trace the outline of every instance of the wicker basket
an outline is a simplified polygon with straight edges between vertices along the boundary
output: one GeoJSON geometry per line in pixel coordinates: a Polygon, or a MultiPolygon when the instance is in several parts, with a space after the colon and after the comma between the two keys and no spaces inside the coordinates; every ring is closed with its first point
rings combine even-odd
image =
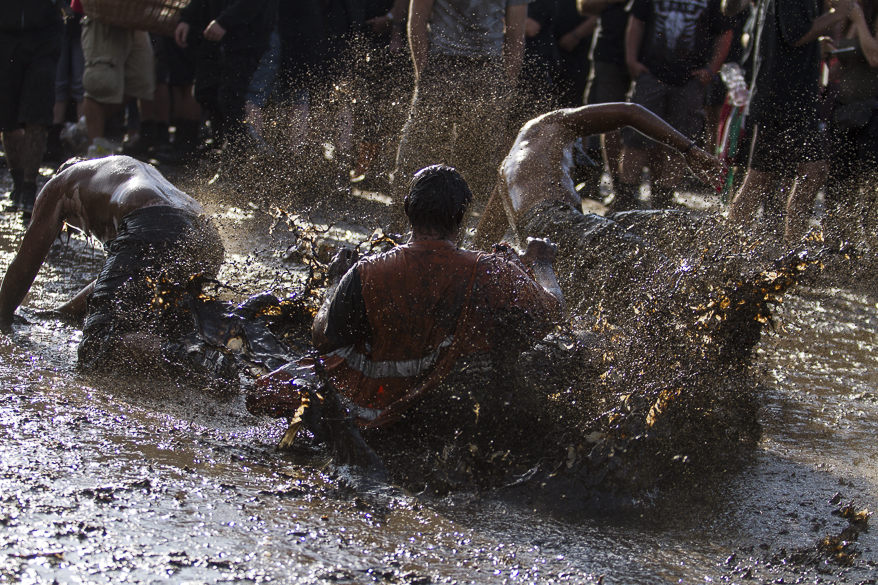
{"type": "Polygon", "coordinates": [[[141,30],[164,35],[172,36],[178,23],[180,10],[188,4],[190,0],[82,0],[82,4],[85,14],[96,21],[121,27],[141,30]]]}

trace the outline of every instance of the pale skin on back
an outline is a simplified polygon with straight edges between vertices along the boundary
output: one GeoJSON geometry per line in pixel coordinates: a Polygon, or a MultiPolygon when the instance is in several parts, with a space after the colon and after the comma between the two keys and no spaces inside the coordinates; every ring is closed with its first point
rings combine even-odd
{"type": "Polygon", "coordinates": [[[497,187],[489,202],[478,228],[474,244],[477,249],[485,249],[502,237],[511,221],[516,227],[522,215],[536,204],[546,200],[564,201],[579,209],[582,203],[569,173],[573,164],[572,143],[578,137],[605,133],[629,126],[651,138],[681,152],[687,150],[684,158],[686,163],[698,177],[714,187],[721,187],[725,169],[720,161],[696,146],[687,138],[658,117],[639,105],[627,103],[608,103],[553,111],[527,122],[520,131],[508,155],[501,165],[497,187]],[[502,212],[500,202],[507,212],[502,212]]]}
{"type": "MultiPolygon", "coordinates": [[[[68,168],[51,179],[37,197],[31,221],[17,253],[0,285],[0,325],[7,326],[11,323],[14,311],[21,304],[34,281],[52,245],[65,224],[77,229],[103,243],[116,238],[121,219],[134,210],[152,206],[169,206],[200,215],[204,210],[198,202],[172,185],[152,166],[123,155],[82,162],[68,168]]],[[[93,282],[72,299],[54,310],[75,317],[84,313],[86,298],[94,286],[93,282]]]]}

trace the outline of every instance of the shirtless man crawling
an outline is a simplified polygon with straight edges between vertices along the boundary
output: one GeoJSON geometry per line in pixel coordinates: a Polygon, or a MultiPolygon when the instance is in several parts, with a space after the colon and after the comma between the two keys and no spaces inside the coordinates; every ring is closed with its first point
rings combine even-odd
{"type": "Polygon", "coordinates": [[[78,349],[81,365],[92,365],[123,343],[132,341],[142,334],[155,333],[149,315],[154,294],[152,284],[162,277],[183,283],[196,274],[215,277],[223,260],[224,248],[219,234],[198,202],[172,185],[152,166],[123,155],[80,162],[68,161],[44,187],[37,197],[31,221],[18,251],[0,285],[0,327],[10,327],[16,307],[22,303],[50,249],[65,224],[79,230],[104,244],[107,258],[98,278],[56,311],[70,317],[86,316],[82,340],[78,349]]]}
{"type": "Polygon", "coordinates": [[[644,219],[653,224],[662,223],[669,232],[682,231],[690,224],[683,212],[636,212],[614,214],[605,218],[595,214],[582,214],[580,198],[570,174],[573,163],[573,143],[576,138],[610,132],[628,125],[657,141],[677,150],[691,169],[703,180],[714,186],[722,185],[724,170],[721,162],[698,147],[689,139],[643,107],[628,103],[608,103],[553,111],[531,120],[522,127],[508,155],[500,166],[498,183],[479,224],[474,243],[475,249],[488,249],[503,236],[510,225],[521,243],[529,237],[547,238],[559,246],[557,258],[557,273],[571,310],[591,308],[599,303],[607,304],[623,289],[634,289],[636,280],[645,276],[642,271],[654,269],[643,264],[647,256],[664,256],[666,251],[638,237],[631,223],[644,219]]]}

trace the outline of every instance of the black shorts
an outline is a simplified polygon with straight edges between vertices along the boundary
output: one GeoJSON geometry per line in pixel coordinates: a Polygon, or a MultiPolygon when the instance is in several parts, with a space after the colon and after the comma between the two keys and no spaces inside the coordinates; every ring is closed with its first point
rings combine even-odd
{"type": "Polygon", "coordinates": [[[747,118],[747,131],[752,140],[748,167],[758,171],[776,173],[786,176],[796,174],[798,165],[808,162],[826,160],[826,148],[824,135],[816,115],[812,117],[798,118],[786,120],[755,120],[747,118]]]}
{"type": "Polygon", "coordinates": [[[164,50],[166,56],[169,76],[168,83],[171,86],[177,86],[190,85],[194,84],[198,51],[198,45],[196,41],[190,40],[187,48],[181,48],[171,39],[166,39],[164,50]]]}
{"type": "Polygon", "coordinates": [[[27,124],[50,126],[53,122],[53,110],[55,99],[55,83],[57,64],[60,54],[63,28],[59,25],[37,30],[17,33],[0,32],[0,131],[13,131],[27,124]]]}
{"type": "Polygon", "coordinates": [[[78,349],[80,366],[88,368],[98,367],[123,334],[138,331],[166,337],[167,324],[159,322],[153,307],[156,284],[163,279],[184,284],[193,276],[200,274],[213,279],[218,272],[224,254],[222,241],[216,228],[208,219],[168,206],[152,206],[133,211],[123,218],[116,238],[106,244],[107,258],[88,301],[88,312],[83,330],[83,338],[78,349]]]}

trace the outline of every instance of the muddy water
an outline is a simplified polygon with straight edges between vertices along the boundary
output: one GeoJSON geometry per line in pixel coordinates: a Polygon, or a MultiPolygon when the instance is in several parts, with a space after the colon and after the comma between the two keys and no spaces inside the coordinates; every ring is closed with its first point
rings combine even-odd
{"type": "MultiPolygon", "coordinates": [[[[25,306],[30,325],[20,322],[0,342],[0,580],[30,583],[268,582],[311,583],[577,583],[602,581],[606,583],[803,582],[874,583],[878,570],[878,540],[873,532],[862,533],[856,546],[859,555],[850,567],[790,553],[813,550],[820,538],[837,533],[848,523],[835,515],[834,494],[868,509],[878,509],[878,369],[876,299],[867,293],[818,286],[788,295],[776,327],[760,344],[757,376],[762,382],[764,439],[750,461],[702,484],[666,494],[638,512],[596,517],[538,499],[513,502],[503,494],[457,494],[441,500],[369,482],[326,466],[319,453],[281,454],[274,449],[284,425],[247,414],[240,397],[212,398],[183,381],[160,377],[84,377],[73,368],[79,332],[74,326],[36,318],[28,309],[49,308],[95,277],[103,256],[79,237],[55,246],[25,306]]],[[[224,277],[242,289],[269,288],[282,293],[301,280],[303,271],[284,263],[279,255],[294,239],[282,229],[269,234],[270,218],[253,208],[218,205],[210,209],[219,218],[229,250],[224,277]]],[[[0,214],[0,271],[4,272],[24,230],[16,217],[0,214]]],[[[357,238],[357,226],[340,226],[347,236],[357,238]]]]}

